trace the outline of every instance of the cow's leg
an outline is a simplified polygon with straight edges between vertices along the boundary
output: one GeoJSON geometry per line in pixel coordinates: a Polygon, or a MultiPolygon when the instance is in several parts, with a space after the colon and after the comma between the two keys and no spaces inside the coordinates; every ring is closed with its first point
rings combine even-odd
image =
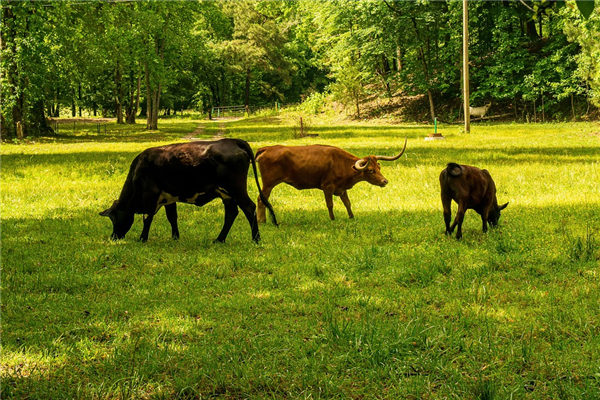
{"type": "Polygon", "coordinates": [[[456,226],[457,228],[456,239],[461,239],[462,235],[462,225],[466,208],[465,204],[463,202],[459,202],[458,207],[457,213],[455,217],[455,219],[451,227],[450,228],[450,232],[452,232],[456,226]]]}
{"type": "Polygon", "coordinates": [[[486,233],[488,230],[488,224],[489,208],[485,208],[482,213],[481,215],[482,221],[482,227],[483,233],[486,233]]]}
{"type": "Polygon", "coordinates": [[[171,226],[172,230],[172,238],[175,239],[179,239],[180,234],[179,234],[177,221],[178,215],[177,217],[177,212],[176,203],[171,203],[173,204],[166,205],[165,208],[167,218],[171,226]]]}
{"type": "Polygon", "coordinates": [[[241,194],[237,199],[239,206],[244,213],[250,225],[252,234],[252,240],[258,243],[260,240],[260,236],[258,227],[257,214],[257,207],[247,194],[241,194]]]}
{"type": "Polygon", "coordinates": [[[443,192],[442,192],[441,196],[443,208],[443,214],[445,225],[445,234],[447,235],[451,235],[454,228],[454,227],[450,228],[451,214],[451,203],[452,199],[443,192]]]}
{"type": "Polygon", "coordinates": [[[140,236],[140,241],[145,242],[148,240],[149,231],[154,215],[155,214],[150,213],[148,214],[144,214],[143,219],[143,228],[142,232],[140,236]]]}
{"type": "Polygon", "coordinates": [[[235,201],[231,198],[222,198],[225,210],[224,224],[222,229],[218,236],[214,241],[224,243],[234,221],[239,213],[237,205],[235,201]]]}
{"type": "MultiPolygon", "coordinates": [[[[260,223],[265,223],[266,221],[266,216],[265,205],[262,201],[259,194],[257,201],[256,207],[257,221],[260,223]]],[[[262,191],[262,193],[266,200],[268,200],[270,196],[272,190],[274,186],[266,185],[268,186],[263,186],[262,191]]]]}
{"type": "Polygon", "coordinates": [[[148,190],[142,197],[142,210],[146,210],[143,214],[143,227],[142,232],[140,236],[140,241],[145,242],[147,241],[151,224],[154,216],[158,211],[160,207],[158,204],[159,195],[156,191],[148,190]]]}
{"type": "Polygon", "coordinates": [[[344,191],[340,196],[341,199],[343,203],[347,210],[349,218],[354,218],[354,216],[351,209],[351,205],[350,201],[348,197],[347,191],[344,191]]]}
{"type": "Polygon", "coordinates": [[[324,189],[323,193],[324,192],[325,199],[329,214],[330,219],[333,220],[335,219],[333,211],[333,196],[332,192],[326,191],[324,189]]]}

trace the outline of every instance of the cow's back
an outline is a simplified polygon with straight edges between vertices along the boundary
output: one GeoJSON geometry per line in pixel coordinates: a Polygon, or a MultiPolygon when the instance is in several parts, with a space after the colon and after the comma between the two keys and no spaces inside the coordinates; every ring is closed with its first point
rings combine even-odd
{"type": "Polygon", "coordinates": [[[138,156],[133,179],[133,183],[140,192],[152,191],[165,192],[184,198],[217,186],[235,176],[242,175],[246,179],[249,162],[249,157],[234,139],[224,139],[216,141],[200,141],[174,144],[146,149],[138,156]]]}
{"type": "Polygon", "coordinates": [[[257,151],[257,159],[263,180],[267,179],[271,181],[288,183],[298,189],[320,188],[325,181],[337,174],[336,168],[345,169],[354,163],[354,156],[336,147],[324,145],[290,146],[277,145],[262,148],[257,151]]]}
{"type": "MultiPolygon", "coordinates": [[[[495,196],[496,190],[495,185],[491,176],[487,170],[467,165],[460,165],[460,174],[456,175],[447,168],[443,170],[440,176],[440,182],[451,197],[457,202],[462,198],[467,200],[467,207],[477,209],[491,201],[495,196]]],[[[456,169],[456,164],[448,165],[456,169]]]]}

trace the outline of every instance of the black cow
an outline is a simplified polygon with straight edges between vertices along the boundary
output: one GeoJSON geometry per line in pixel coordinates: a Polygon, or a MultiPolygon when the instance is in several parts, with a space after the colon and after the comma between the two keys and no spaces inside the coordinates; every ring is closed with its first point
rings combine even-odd
{"type": "Polygon", "coordinates": [[[256,204],[248,197],[247,186],[247,175],[250,161],[252,163],[255,179],[261,199],[267,204],[275,225],[277,224],[272,207],[263,196],[259,185],[254,155],[248,143],[239,139],[224,139],[215,141],[201,141],[168,145],[146,149],[134,159],[119,198],[110,208],[99,214],[110,217],[113,224],[112,240],[121,239],[130,229],[134,220],[134,214],[144,214],[141,241],[146,242],[153,217],[161,206],[165,207],[167,217],[171,225],[173,238],[178,239],[176,202],[183,202],[201,206],[217,198],[221,198],[225,208],[225,219],[223,228],[215,241],[224,242],[233,223],[238,214],[238,206],[242,209],[251,226],[253,240],[258,242],[260,238],[256,216],[256,204]]]}

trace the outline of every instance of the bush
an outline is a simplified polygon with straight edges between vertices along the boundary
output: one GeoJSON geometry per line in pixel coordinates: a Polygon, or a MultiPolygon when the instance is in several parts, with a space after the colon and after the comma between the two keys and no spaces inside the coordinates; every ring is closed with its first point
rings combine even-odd
{"type": "Polygon", "coordinates": [[[306,113],[315,115],[322,112],[327,100],[328,93],[319,93],[315,92],[308,96],[300,105],[300,109],[306,113]]]}

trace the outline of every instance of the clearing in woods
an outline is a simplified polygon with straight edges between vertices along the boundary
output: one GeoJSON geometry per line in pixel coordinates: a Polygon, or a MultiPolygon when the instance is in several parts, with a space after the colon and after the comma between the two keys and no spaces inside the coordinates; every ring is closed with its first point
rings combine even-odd
{"type": "MultiPolygon", "coordinates": [[[[174,119],[160,123],[161,132],[144,132],[142,124],[128,130],[115,126],[98,136],[95,127],[70,133],[65,125],[60,137],[27,144],[2,145],[2,327],[1,392],[2,398],[390,398],[600,398],[600,267],[600,140],[596,123],[474,125],[472,135],[460,134],[458,127],[442,126],[446,141],[424,142],[431,126],[362,124],[344,125],[313,124],[310,131],[320,136],[294,140],[294,127],[276,118],[255,118],[226,123],[174,119]],[[205,128],[198,134],[208,139],[224,129],[224,136],[247,139],[255,150],[263,145],[323,143],[342,147],[357,155],[396,153],[408,135],[407,153],[396,162],[382,163],[382,172],[390,182],[384,189],[361,183],[348,192],[356,218],[349,221],[340,199],[334,198],[336,221],[329,221],[322,193],[277,186],[270,197],[281,226],[261,225],[262,243],[251,243],[247,223],[240,214],[225,244],[211,244],[222,226],[223,207],[217,200],[202,208],[179,205],[180,241],[173,241],[164,211],[160,210],[146,244],[139,243],[140,215],[124,241],[110,242],[111,222],[97,215],[118,196],[133,157],[147,147],[181,140],[201,123],[205,128]],[[445,237],[437,177],[449,160],[489,169],[497,185],[499,202],[510,202],[497,228],[483,235],[477,214],[467,211],[461,241],[445,237]]],[[[255,200],[257,191],[249,174],[249,192],[255,200]]]]}

